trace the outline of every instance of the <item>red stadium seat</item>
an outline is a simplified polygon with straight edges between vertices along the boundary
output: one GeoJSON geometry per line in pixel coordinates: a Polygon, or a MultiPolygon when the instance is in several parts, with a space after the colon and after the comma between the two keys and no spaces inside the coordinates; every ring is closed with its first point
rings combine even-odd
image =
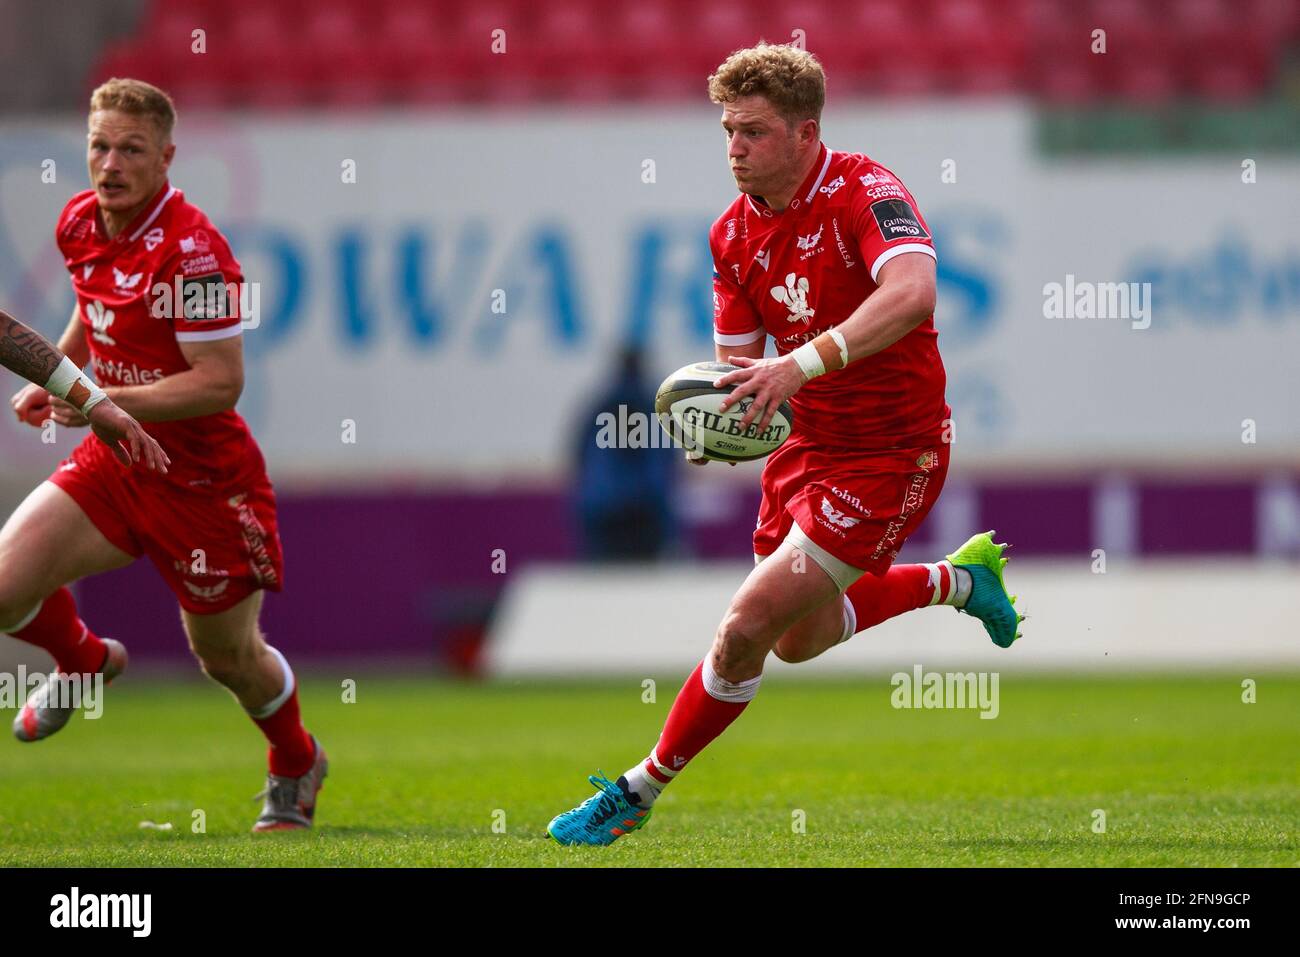
{"type": "Polygon", "coordinates": [[[467,96],[464,89],[471,79],[469,68],[461,64],[467,59],[464,49],[455,41],[456,19],[447,5],[433,5],[424,0],[387,0],[376,9],[373,27],[374,51],[367,51],[371,61],[370,72],[382,91],[385,101],[398,103],[437,104],[454,102],[467,96]]]}
{"type": "Polygon", "coordinates": [[[842,19],[833,8],[816,0],[793,0],[793,2],[781,4],[764,20],[772,26],[774,33],[767,38],[774,42],[791,42],[793,31],[797,29],[802,30],[805,48],[817,55],[825,64],[827,56],[836,56],[846,43],[852,40],[841,27],[842,19]]]}
{"type": "Polygon", "coordinates": [[[1162,26],[1163,12],[1150,0],[1091,0],[1085,8],[1074,11],[1073,16],[1090,27],[1099,27],[1106,30],[1108,36],[1133,31],[1148,30],[1162,26]]]}
{"type": "Polygon", "coordinates": [[[276,109],[316,105],[368,107],[383,103],[522,103],[541,100],[586,103],[630,98],[706,101],[705,79],[730,51],[757,41],[789,42],[796,28],[827,67],[833,93],[854,92],[876,97],[939,94],[1008,94],[1024,90],[1057,102],[1085,102],[1099,97],[1157,105],[1187,94],[1232,101],[1259,95],[1272,84],[1285,39],[1300,38],[1300,2],[1289,0],[763,0],[742,4],[700,4],[691,0],[436,0],[153,0],[146,5],[136,39],[105,50],[92,75],[124,70],[165,78],[192,104],[276,109]],[[207,54],[191,53],[192,30],[207,30],[207,54]],[[1091,53],[1092,30],[1106,30],[1107,53],[1091,53]],[[495,29],[505,30],[506,54],[491,52],[495,29]]]}
{"type": "Polygon", "coordinates": [[[1238,16],[1226,0],[1181,0],[1168,8],[1169,25],[1177,34],[1191,36],[1233,28],[1238,16]]]}
{"type": "Polygon", "coordinates": [[[929,22],[934,42],[940,52],[940,68],[945,92],[976,94],[1005,94],[1017,91],[1025,81],[1027,43],[1024,2],[1013,0],[946,0],[935,5],[929,22]]]}
{"type": "Polygon", "coordinates": [[[176,60],[169,90],[181,111],[231,108],[238,104],[239,89],[231,82],[229,75],[219,67],[215,54],[207,54],[211,59],[176,60]]]}
{"type": "Polygon", "coordinates": [[[923,30],[917,29],[874,31],[853,53],[854,73],[858,91],[872,98],[896,96],[924,96],[939,92],[943,83],[942,51],[923,30]]]}
{"type": "Polygon", "coordinates": [[[602,71],[614,97],[637,99],[686,98],[691,95],[690,86],[694,85],[694,95],[699,96],[702,85],[680,61],[683,52],[678,19],[670,0],[646,0],[642,3],[620,3],[607,10],[607,39],[609,46],[611,67],[602,71]]]}
{"type": "Polygon", "coordinates": [[[968,32],[983,31],[996,28],[997,24],[992,22],[993,14],[989,4],[981,0],[945,0],[933,7],[928,20],[937,33],[958,35],[968,32]]]}
{"type": "Polygon", "coordinates": [[[530,42],[539,45],[552,43],[567,46],[597,40],[604,34],[607,17],[605,9],[607,5],[594,0],[552,0],[537,8],[530,35],[530,42]]]}
{"type": "Polygon", "coordinates": [[[1300,4],[1292,0],[1241,0],[1236,8],[1237,23],[1256,25],[1263,34],[1285,41],[1300,41],[1300,4]]]}
{"type": "Polygon", "coordinates": [[[842,84],[838,87],[874,99],[887,96],[923,94],[934,91],[941,85],[936,40],[924,23],[929,7],[900,0],[868,0],[847,10],[843,33],[849,42],[835,51],[838,70],[830,78],[830,84],[842,84]]]}
{"type": "Polygon", "coordinates": [[[865,0],[861,3],[853,5],[847,13],[845,28],[855,36],[869,41],[876,34],[894,34],[911,29],[921,17],[914,16],[915,6],[905,0],[865,0]]]}
{"type": "Polygon", "coordinates": [[[645,2],[616,4],[613,9],[607,11],[611,34],[620,45],[633,46],[639,43],[652,46],[661,44],[670,45],[680,43],[680,27],[673,9],[670,0],[645,0],[645,2]]]}
{"type": "Polygon", "coordinates": [[[455,17],[455,36],[458,42],[487,50],[492,42],[493,30],[504,29],[508,52],[512,46],[526,46],[530,44],[529,32],[533,24],[533,19],[529,5],[508,0],[470,0],[459,9],[459,15],[455,17]]]}
{"type": "Polygon", "coordinates": [[[1207,99],[1233,102],[1246,100],[1262,93],[1272,84],[1277,42],[1273,37],[1248,27],[1228,27],[1217,31],[1203,33],[1187,44],[1183,52],[1187,88],[1192,92],[1207,99]]]}
{"type": "Polygon", "coordinates": [[[142,23],[141,38],[148,46],[156,51],[172,54],[181,49],[189,50],[194,41],[193,30],[202,29],[209,34],[223,16],[208,3],[173,3],[159,2],[152,5],[142,23]]]}
{"type": "Polygon", "coordinates": [[[708,3],[683,8],[681,33],[684,41],[693,44],[719,62],[734,49],[754,45],[761,37],[771,42],[783,42],[789,39],[788,35],[765,36],[765,25],[756,6],[730,3],[708,3]]]}
{"type": "Polygon", "coordinates": [[[113,77],[131,77],[155,84],[164,89],[170,89],[175,80],[175,71],[171,62],[166,58],[149,55],[132,42],[115,44],[106,49],[90,73],[88,90],[113,77]]]}
{"type": "Polygon", "coordinates": [[[1178,50],[1179,38],[1166,31],[1141,26],[1134,22],[1123,30],[1107,33],[1107,53],[1094,55],[1095,64],[1102,78],[1103,88],[1111,98],[1144,105],[1159,105],[1173,100],[1179,92],[1178,50]]]}
{"type": "MultiPolygon", "coordinates": [[[[1100,96],[1103,89],[1101,78],[1105,71],[1098,66],[1089,44],[1089,31],[1081,24],[1059,24],[1036,27],[1026,59],[1029,87],[1050,102],[1062,104],[1077,104],[1090,101],[1100,96]]],[[[1034,8],[1033,15],[1041,11],[1043,6],[1039,5],[1034,8]]]]}
{"type": "Polygon", "coordinates": [[[1023,33],[1006,33],[987,27],[956,34],[947,34],[939,44],[943,87],[948,92],[979,95],[1010,94],[1023,89],[1027,73],[1027,44],[1023,33]]]}
{"type": "Polygon", "coordinates": [[[313,105],[318,89],[315,63],[291,52],[283,52],[279,57],[268,59],[260,56],[256,59],[239,57],[233,58],[231,69],[244,76],[237,85],[239,105],[255,109],[281,111],[306,108],[313,105]]]}
{"type": "Polygon", "coordinates": [[[389,0],[378,5],[374,18],[373,36],[377,51],[412,50],[436,47],[451,31],[448,17],[423,0],[389,0]]]}
{"type": "Polygon", "coordinates": [[[605,5],[592,0],[557,0],[537,8],[536,18],[527,36],[527,49],[529,80],[535,87],[532,94],[540,99],[587,102],[611,99],[610,83],[628,57],[627,51],[619,48],[607,25],[605,5]]]}
{"type": "Polygon", "coordinates": [[[372,41],[372,30],[373,18],[355,0],[326,0],[308,6],[302,19],[296,26],[295,41],[333,51],[348,47],[366,49],[372,41]]]}

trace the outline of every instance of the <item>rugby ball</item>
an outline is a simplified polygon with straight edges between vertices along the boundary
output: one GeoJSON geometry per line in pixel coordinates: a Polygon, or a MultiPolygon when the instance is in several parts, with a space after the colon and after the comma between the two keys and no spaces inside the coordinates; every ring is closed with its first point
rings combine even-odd
{"type": "Polygon", "coordinates": [[[716,387],[716,380],[739,367],[731,364],[709,361],[690,364],[670,374],[659,388],[656,399],[657,418],[674,443],[702,453],[708,458],[733,462],[756,460],[767,456],[789,438],[794,415],[788,402],[781,403],[766,429],[759,431],[761,416],[742,431],[740,421],[753,402],[751,395],[722,412],[719,407],[734,387],[716,387]]]}

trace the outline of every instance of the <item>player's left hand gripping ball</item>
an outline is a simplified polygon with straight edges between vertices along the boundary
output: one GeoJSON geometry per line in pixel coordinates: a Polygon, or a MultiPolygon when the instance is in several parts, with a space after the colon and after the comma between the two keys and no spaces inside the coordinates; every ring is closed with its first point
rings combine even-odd
{"type": "Polygon", "coordinates": [[[660,424],[674,441],[707,458],[731,463],[756,460],[767,456],[787,440],[793,427],[793,414],[789,403],[782,401],[767,412],[766,424],[763,428],[751,423],[757,413],[751,401],[737,400],[734,392],[728,394],[720,383],[732,374],[746,372],[744,368],[726,363],[708,361],[689,364],[669,375],[660,386],[656,398],[656,411],[660,424]]]}
{"type": "Polygon", "coordinates": [[[742,430],[758,419],[760,432],[767,428],[777,411],[806,381],[803,373],[795,361],[788,356],[760,358],[729,356],[727,360],[740,368],[719,378],[715,384],[719,387],[736,386],[720,407],[722,411],[749,396],[753,396],[752,403],[741,419],[742,430]]]}

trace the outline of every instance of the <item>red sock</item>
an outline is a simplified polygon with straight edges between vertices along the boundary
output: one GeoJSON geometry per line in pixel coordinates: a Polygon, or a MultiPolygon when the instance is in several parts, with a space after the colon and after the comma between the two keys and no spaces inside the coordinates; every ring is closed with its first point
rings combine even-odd
{"type": "Polygon", "coordinates": [[[68,587],[62,587],[46,599],[33,619],[21,628],[11,633],[14,637],[46,650],[54,657],[59,671],[70,674],[92,673],[98,671],[104,664],[107,654],[107,647],[78,617],[74,598],[68,587]]]}
{"type": "Polygon", "coordinates": [[[311,738],[301,721],[297,689],[292,673],[282,655],[271,649],[279,658],[283,668],[286,685],[292,685],[291,693],[268,714],[249,715],[269,741],[268,758],[270,772],[278,776],[300,777],[310,769],[315,759],[315,747],[311,738]]]}
{"type": "Polygon", "coordinates": [[[905,612],[946,601],[950,598],[954,587],[951,571],[946,561],[936,565],[922,564],[896,565],[890,567],[884,576],[864,575],[845,592],[856,614],[856,631],[861,631],[905,612]]]}
{"type": "Polygon", "coordinates": [[[693,758],[724,731],[743,711],[757,690],[760,676],[744,682],[730,683],[718,678],[709,667],[711,694],[706,685],[704,676],[707,660],[696,667],[683,686],[674,702],[658,743],[651,757],[643,766],[646,774],[665,785],[693,758]]]}

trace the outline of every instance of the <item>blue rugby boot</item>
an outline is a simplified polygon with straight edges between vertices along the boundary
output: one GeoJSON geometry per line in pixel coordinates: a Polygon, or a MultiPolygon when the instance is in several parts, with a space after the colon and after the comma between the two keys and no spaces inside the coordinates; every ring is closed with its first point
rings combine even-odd
{"type": "Polygon", "coordinates": [[[596,775],[589,776],[588,781],[599,789],[597,793],[575,808],[554,817],[547,828],[548,836],[561,845],[585,844],[594,845],[609,845],[622,836],[643,827],[651,816],[652,808],[642,808],[629,802],[625,793],[620,786],[604,777],[603,772],[599,771],[596,775]]]}
{"type": "Polygon", "coordinates": [[[1003,577],[1003,568],[1009,560],[1001,556],[1008,544],[995,544],[992,539],[993,531],[975,534],[955,552],[945,557],[956,568],[964,568],[972,577],[971,595],[960,610],[981,620],[987,633],[996,645],[1006,648],[1022,635],[1016,629],[1025,616],[1017,614],[1014,608],[1016,597],[1008,594],[1003,577]]]}

